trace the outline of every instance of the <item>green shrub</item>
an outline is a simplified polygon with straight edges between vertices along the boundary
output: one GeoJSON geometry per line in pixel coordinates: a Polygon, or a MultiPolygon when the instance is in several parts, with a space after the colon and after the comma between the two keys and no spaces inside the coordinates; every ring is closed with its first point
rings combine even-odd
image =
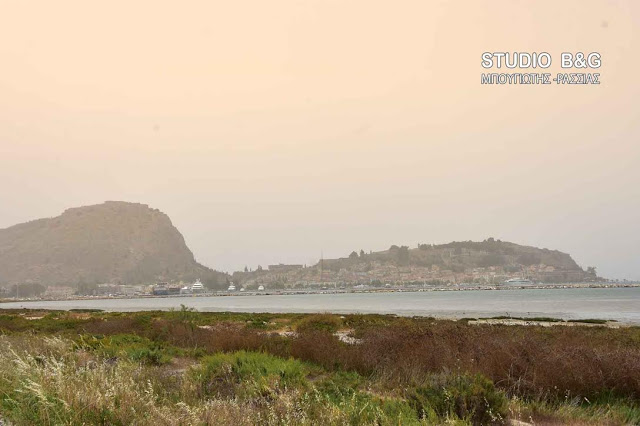
{"type": "Polygon", "coordinates": [[[432,419],[436,417],[445,418],[459,418],[479,425],[500,423],[507,417],[507,400],[504,394],[496,389],[492,381],[481,375],[443,375],[433,376],[430,386],[419,387],[408,392],[407,398],[410,404],[417,412],[421,418],[432,419]]]}
{"type": "Polygon", "coordinates": [[[267,397],[288,388],[307,386],[306,376],[310,369],[302,362],[292,359],[285,359],[259,352],[238,351],[230,354],[221,353],[203,358],[201,367],[192,370],[192,377],[203,395],[221,397],[225,398],[262,396],[267,397]]]}
{"type": "Polygon", "coordinates": [[[356,372],[344,371],[337,371],[332,374],[319,381],[316,386],[319,391],[321,392],[334,402],[343,399],[347,395],[354,392],[358,388],[362,381],[362,377],[356,372]]]}
{"type": "Polygon", "coordinates": [[[76,343],[77,348],[96,352],[100,357],[107,358],[122,358],[150,365],[159,365],[168,363],[174,355],[178,354],[178,349],[167,345],[162,342],[151,340],[137,335],[129,334],[121,334],[107,337],[96,336],[81,336],[76,343]]]}
{"type": "Polygon", "coordinates": [[[346,388],[336,389],[337,392],[330,396],[324,394],[318,401],[319,405],[333,407],[341,413],[342,417],[346,420],[345,424],[358,425],[409,425],[420,424],[419,420],[416,413],[408,403],[400,399],[392,398],[382,398],[368,393],[346,388]]]}
{"type": "Polygon", "coordinates": [[[269,316],[264,314],[252,314],[247,318],[246,323],[246,327],[252,329],[267,329],[269,324],[270,320],[269,316]]]}
{"type": "Polygon", "coordinates": [[[177,319],[177,320],[185,323],[194,324],[199,318],[197,310],[194,308],[189,307],[181,303],[179,310],[171,309],[165,314],[168,318],[173,319],[177,319]]]}
{"type": "Polygon", "coordinates": [[[327,314],[318,314],[305,317],[298,322],[296,329],[298,332],[319,331],[334,333],[342,326],[342,320],[339,316],[327,314]]]}
{"type": "MultiPolygon", "coordinates": [[[[567,321],[569,322],[576,323],[596,324],[607,324],[608,321],[609,323],[609,320],[599,319],[571,319],[567,321]]],[[[616,321],[612,321],[610,322],[614,322],[616,321]]]]}
{"type": "Polygon", "coordinates": [[[171,360],[171,356],[166,353],[161,347],[157,346],[150,347],[136,347],[132,348],[128,351],[128,355],[131,360],[153,365],[159,365],[167,363],[171,360]]]}

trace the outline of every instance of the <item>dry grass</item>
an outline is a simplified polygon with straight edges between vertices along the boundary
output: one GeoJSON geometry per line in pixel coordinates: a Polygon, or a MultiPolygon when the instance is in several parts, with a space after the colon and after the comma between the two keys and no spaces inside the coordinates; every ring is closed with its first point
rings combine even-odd
{"type": "MultiPolygon", "coordinates": [[[[162,369],[128,362],[109,363],[99,359],[93,363],[87,363],[83,356],[73,350],[72,342],[58,338],[35,339],[10,337],[0,337],[0,390],[2,394],[2,412],[16,425],[48,424],[171,425],[223,424],[236,425],[311,425],[320,422],[330,425],[349,424],[353,413],[328,403],[324,396],[316,392],[304,392],[297,388],[272,394],[267,398],[257,395],[250,399],[241,398],[234,394],[219,398],[203,398],[199,396],[202,383],[188,378],[194,375],[173,376],[164,374],[162,369]]],[[[384,412],[374,413],[371,424],[386,424],[384,412]]],[[[263,381],[267,376],[254,377],[263,381]]]]}
{"type": "Polygon", "coordinates": [[[526,327],[498,326],[471,326],[456,322],[442,322],[401,324],[367,329],[359,335],[362,343],[357,345],[345,345],[326,333],[304,333],[292,342],[291,353],[298,358],[315,362],[329,368],[353,369],[364,375],[373,374],[394,385],[420,384],[420,380],[432,373],[461,370],[472,373],[482,373],[511,394],[517,396],[560,398],[573,397],[597,398],[607,393],[640,400],[640,332],[636,329],[613,330],[578,327],[549,329],[526,327]]]}
{"type": "Polygon", "coordinates": [[[295,336],[287,337],[247,327],[241,322],[218,322],[204,328],[187,321],[174,321],[161,318],[147,322],[127,317],[84,323],[82,329],[94,334],[133,333],[168,342],[179,347],[200,348],[208,352],[245,350],[264,351],[281,356],[290,356],[320,364],[326,368],[354,370],[364,375],[374,375],[394,385],[419,384],[422,377],[445,371],[463,371],[483,374],[514,396],[544,398],[585,397],[591,399],[608,394],[640,400],[640,328],[568,327],[551,328],[496,325],[469,325],[464,322],[399,319],[371,325],[350,324],[359,339],[357,345],[345,344],[330,334],[342,322],[336,316],[323,315],[304,318],[295,336]]]}
{"type": "MultiPolygon", "coordinates": [[[[640,424],[640,328],[609,329],[602,327],[530,327],[495,325],[470,325],[464,322],[370,316],[332,317],[328,315],[289,318],[283,323],[299,332],[289,337],[268,330],[268,321],[279,319],[264,314],[258,319],[227,315],[222,320],[191,312],[176,313],[98,314],[75,319],[60,313],[32,321],[0,314],[0,332],[9,333],[0,340],[0,389],[3,393],[2,408],[16,424],[93,424],[99,421],[105,424],[389,424],[420,422],[415,414],[434,403],[444,385],[434,383],[456,383],[457,377],[482,374],[510,398],[509,417],[544,424],[640,424]],[[243,364],[234,366],[238,356],[217,359],[213,365],[227,365],[241,375],[210,374],[217,382],[205,385],[183,370],[208,360],[203,355],[249,351],[243,364]],[[301,382],[282,391],[281,378],[273,372],[295,367],[287,362],[255,357],[251,353],[271,354],[285,360],[291,358],[311,365],[301,382]],[[359,344],[346,344],[331,333],[342,326],[352,329],[359,344]],[[189,360],[180,371],[170,362],[140,363],[151,355],[162,361],[177,355],[189,360]],[[82,345],[77,334],[99,339],[100,345],[82,345]],[[129,342],[130,346],[114,353],[111,346],[129,342]],[[248,364],[254,370],[248,377],[241,374],[248,364]],[[412,408],[407,404],[418,395],[419,404],[412,408]],[[209,395],[202,389],[217,389],[209,395]],[[354,380],[343,374],[357,374],[354,380]],[[267,326],[256,329],[256,322],[267,326]]],[[[441,410],[422,421],[433,423],[457,421],[455,408],[450,415],[441,410]]],[[[473,393],[464,386],[456,391],[463,400],[473,393]]]]}

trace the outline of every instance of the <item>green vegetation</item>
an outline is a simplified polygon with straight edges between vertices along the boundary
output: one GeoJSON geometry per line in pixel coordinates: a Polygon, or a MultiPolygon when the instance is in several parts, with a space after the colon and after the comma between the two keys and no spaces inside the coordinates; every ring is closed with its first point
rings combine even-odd
{"type": "Polygon", "coordinates": [[[609,322],[617,322],[613,320],[593,319],[578,319],[576,320],[568,320],[568,322],[582,323],[591,324],[605,324],[609,322]]]}
{"type": "Polygon", "coordinates": [[[258,352],[237,351],[229,354],[220,353],[203,358],[200,366],[191,371],[194,382],[198,384],[199,392],[202,396],[215,397],[231,397],[240,395],[246,397],[263,397],[285,392],[289,389],[304,388],[307,383],[305,379],[311,370],[301,362],[293,359],[284,359],[267,354],[258,352]]]}
{"type": "Polygon", "coordinates": [[[446,375],[434,376],[431,383],[427,386],[418,387],[410,392],[410,403],[417,411],[421,417],[436,420],[443,417],[448,418],[460,418],[476,424],[489,424],[503,421],[507,415],[508,402],[503,393],[497,390],[492,382],[482,375],[454,375],[446,375]]]}
{"type": "Polygon", "coordinates": [[[564,320],[556,318],[548,317],[522,317],[502,316],[495,316],[488,319],[509,320],[529,321],[542,322],[564,322],[564,320]]]}
{"type": "Polygon", "coordinates": [[[334,333],[342,326],[342,321],[338,316],[327,314],[316,314],[304,318],[297,323],[297,332],[322,331],[334,333]]]}
{"type": "Polygon", "coordinates": [[[101,337],[103,336],[80,335],[76,342],[76,348],[82,350],[91,351],[101,358],[106,359],[127,359],[151,365],[160,365],[168,363],[174,356],[184,352],[161,341],[155,341],[133,334],[118,334],[113,336],[101,337]]]}
{"type": "MultiPolygon", "coordinates": [[[[494,316],[486,319],[508,320],[529,321],[538,322],[561,323],[565,322],[583,324],[594,324],[603,325],[609,323],[613,323],[618,322],[614,320],[594,319],[573,319],[565,320],[557,318],[549,317],[523,317],[501,316],[494,316]]],[[[464,320],[476,320],[467,318],[464,320]]]]}
{"type": "Polygon", "coordinates": [[[430,318],[404,318],[387,315],[338,315],[199,313],[184,307],[168,312],[110,313],[89,311],[61,312],[14,310],[0,313],[0,417],[16,425],[47,424],[149,424],[328,425],[507,424],[511,419],[546,424],[640,424],[640,329],[575,326],[540,327],[475,324],[470,321],[443,321],[430,318]]]}

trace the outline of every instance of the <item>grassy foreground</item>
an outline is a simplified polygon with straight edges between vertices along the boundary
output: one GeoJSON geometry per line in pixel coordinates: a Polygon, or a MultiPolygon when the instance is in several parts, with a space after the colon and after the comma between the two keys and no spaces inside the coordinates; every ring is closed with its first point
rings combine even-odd
{"type": "Polygon", "coordinates": [[[534,327],[481,324],[469,324],[467,320],[453,321],[373,315],[316,315],[199,313],[184,309],[178,311],[130,313],[0,311],[0,420],[16,425],[48,424],[161,425],[255,425],[324,424],[328,425],[503,424],[522,422],[537,424],[640,424],[640,327],[614,328],[580,326],[534,327]]]}

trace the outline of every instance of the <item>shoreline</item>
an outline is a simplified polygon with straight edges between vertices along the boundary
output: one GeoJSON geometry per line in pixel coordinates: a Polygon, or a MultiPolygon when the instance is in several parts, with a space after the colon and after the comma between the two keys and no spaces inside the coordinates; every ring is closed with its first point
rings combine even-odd
{"type": "Polygon", "coordinates": [[[327,292],[270,294],[273,297],[250,297],[263,295],[242,294],[248,297],[210,297],[206,295],[190,296],[169,296],[130,298],[93,298],[70,300],[9,302],[0,304],[0,311],[20,310],[132,312],[177,310],[182,306],[202,312],[292,314],[331,313],[341,315],[358,314],[391,315],[401,317],[428,317],[451,320],[468,319],[491,319],[532,321],[549,319],[554,322],[572,322],[587,319],[591,322],[616,321],[616,325],[640,325],[640,286],[578,288],[524,289],[520,292],[514,291],[493,292],[473,290],[463,291],[412,291],[361,292],[338,293],[327,292]]]}
{"type": "Polygon", "coordinates": [[[407,287],[348,289],[326,289],[322,290],[308,289],[291,289],[256,291],[232,292],[224,290],[191,294],[183,294],[161,295],[143,294],[131,296],[123,295],[101,296],[81,296],[66,298],[52,298],[0,299],[0,305],[7,303],[34,302],[51,302],[97,300],[120,300],[143,299],[188,298],[217,297],[244,296],[272,296],[330,294],[360,294],[383,293],[410,293],[433,292],[478,291],[500,291],[533,290],[576,289],[594,288],[599,289],[634,288],[640,288],[640,283],[567,283],[564,284],[503,285],[473,285],[461,284],[452,286],[430,287],[407,287]]]}
{"type": "MultiPolygon", "coordinates": [[[[619,328],[640,327],[640,323],[627,322],[609,319],[584,318],[580,319],[569,319],[558,317],[540,317],[534,313],[530,316],[483,316],[473,317],[465,316],[465,312],[449,315],[404,315],[400,313],[385,313],[342,311],[321,312],[309,311],[292,312],[268,311],[194,311],[199,314],[222,314],[230,317],[247,315],[292,316],[332,315],[341,317],[353,315],[370,316],[380,316],[394,318],[430,319],[436,321],[463,321],[470,325],[493,325],[539,327],[554,327],[558,326],[571,327],[601,327],[615,329],[619,328]]],[[[45,315],[35,316],[29,314],[48,312],[64,312],[77,315],[122,313],[127,314],[141,314],[159,312],[171,312],[171,310],[163,309],[131,311],[118,311],[98,309],[65,309],[43,308],[12,308],[6,309],[0,307],[0,315],[20,315],[29,320],[36,320],[43,319],[45,315]]]]}

